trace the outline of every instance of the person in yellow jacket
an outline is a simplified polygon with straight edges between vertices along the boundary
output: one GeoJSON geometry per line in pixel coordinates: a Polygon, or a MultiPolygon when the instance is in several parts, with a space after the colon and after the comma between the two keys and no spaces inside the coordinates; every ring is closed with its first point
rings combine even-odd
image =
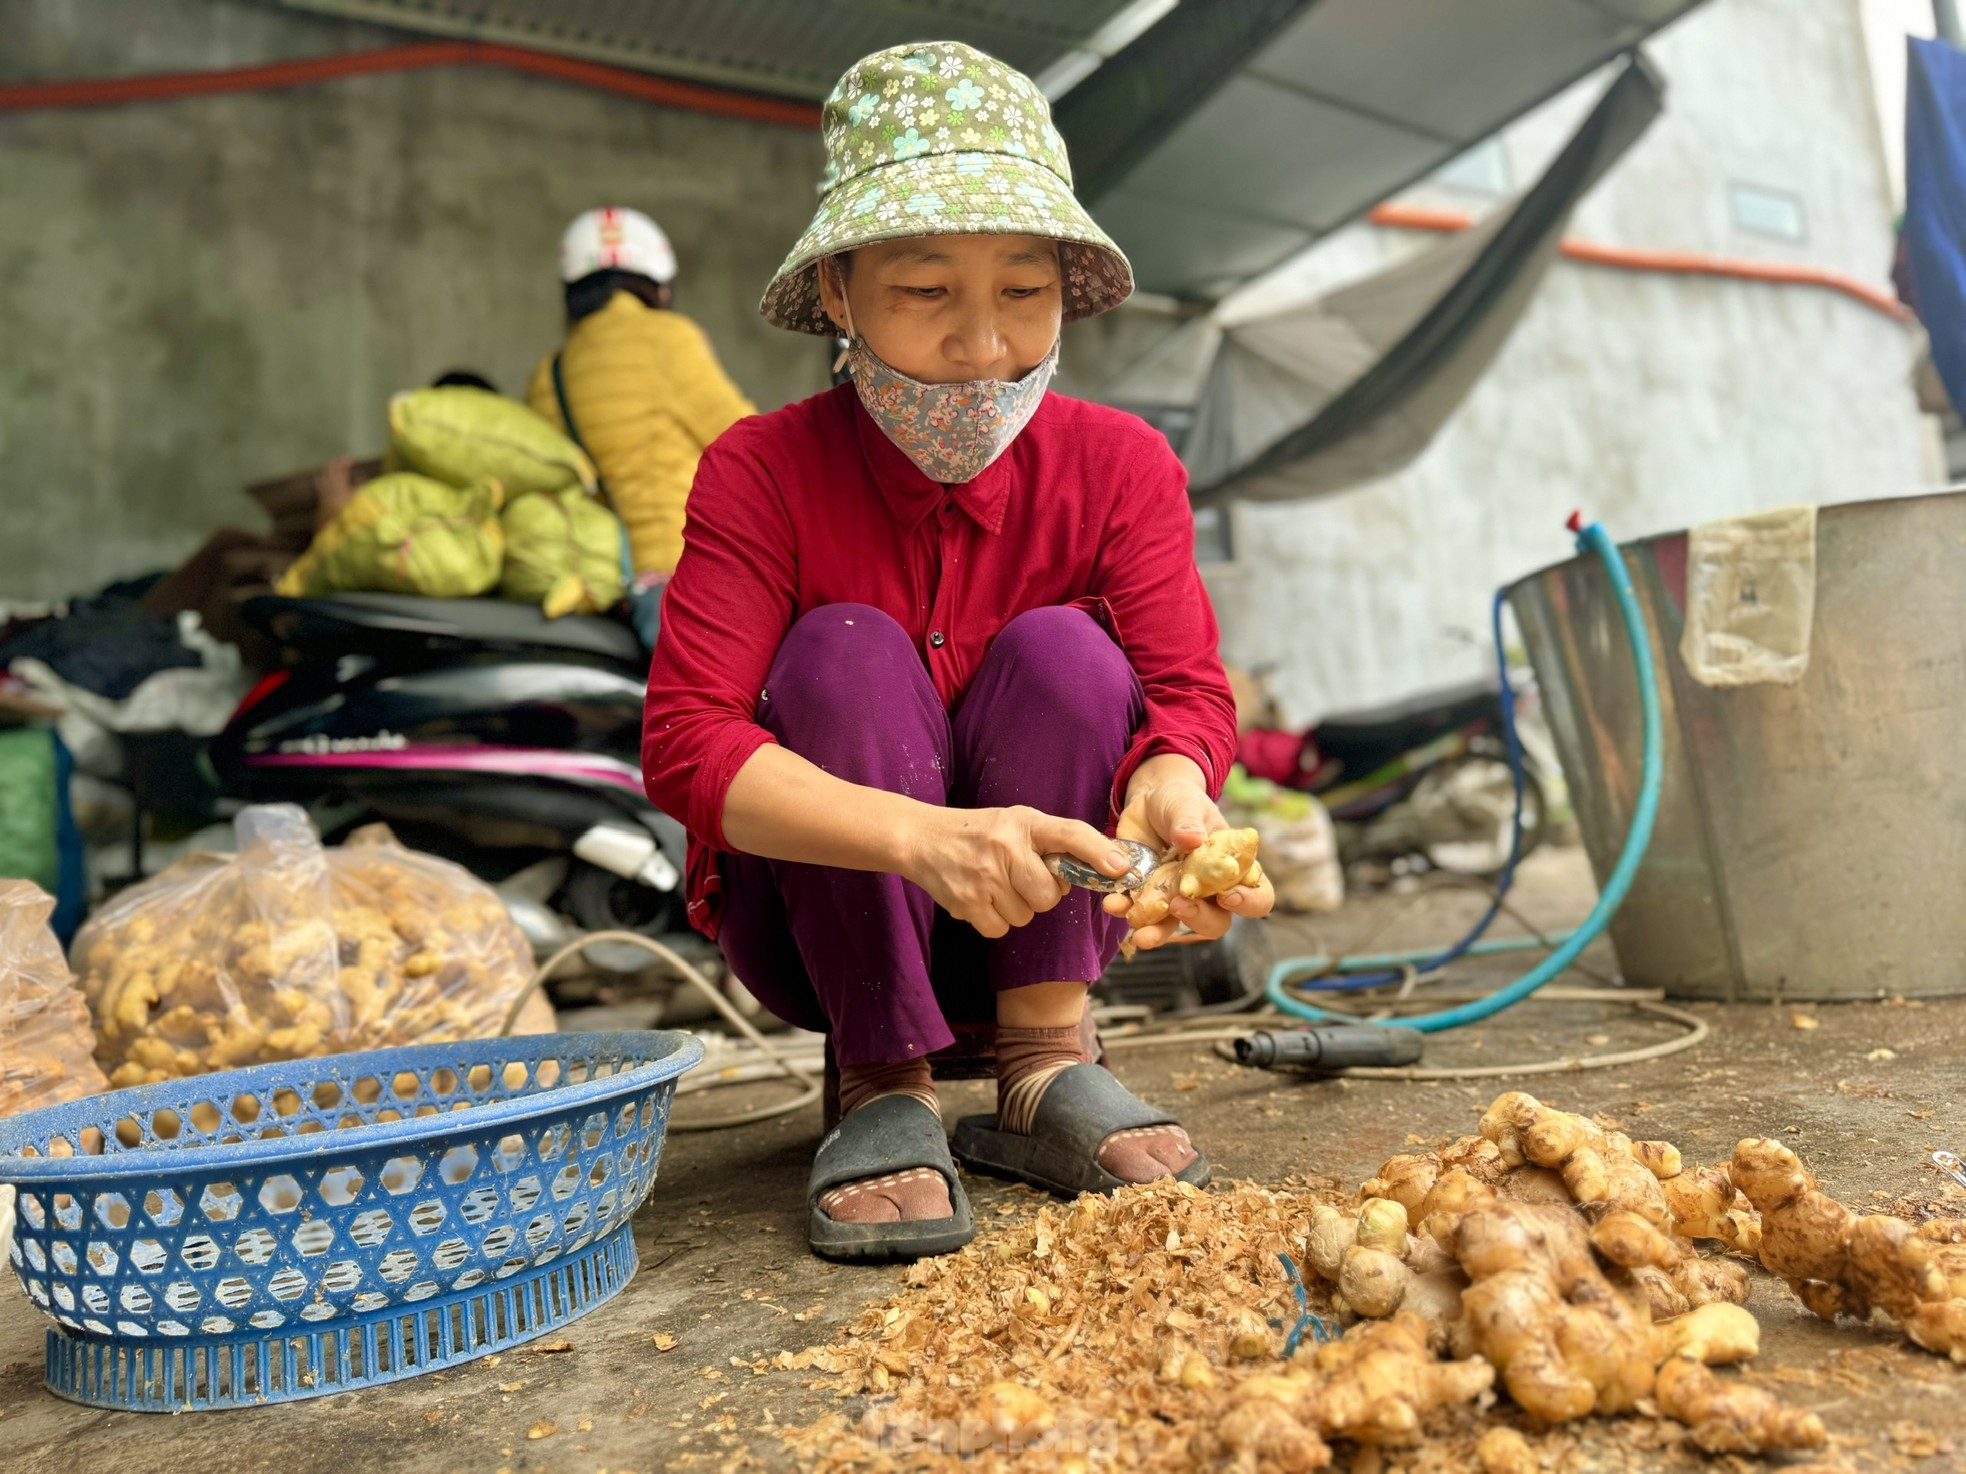
{"type": "Polygon", "coordinates": [[[646,594],[664,583],[681,556],[685,505],[701,454],[726,428],[757,410],[725,374],[700,326],[670,307],[677,260],[665,234],[645,213],[610,207],[585,212],[569,225],[559,248],[568,320],[566,345],[539,362],[526,394],[530,407],[578,441],[597,465],[609,501],[626,526],[637,591],[646,594]]]}

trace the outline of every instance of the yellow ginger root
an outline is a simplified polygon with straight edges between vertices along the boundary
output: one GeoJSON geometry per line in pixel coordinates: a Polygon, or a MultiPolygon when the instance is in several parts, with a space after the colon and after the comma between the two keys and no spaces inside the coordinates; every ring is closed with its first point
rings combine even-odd
{"type": "Polygon", "coordinates": [[[1210,835],[1198,849],[1188,854],[1183,861],[1179,892],[1185,899],[1198,899],[1221,894],[1244,882],[1244,877],[1257,862],[1258,831],[1253,828],[1220,830],[1210,835]]]}
{"type": "Polygon", "coordinates": [[[1558,1171],[1576,1201],[1599,1212],[1592,1243],[1606,1258],[1626,1270],[1659,1317],[1678,1315],[1695,1306],[1722,1301],[1739,1304],[1747,1298],[1749,1283],[1743,1267],[1725,1260],[1701,1258],[1689,1242],[1673,1233],[1675,1220],[1656,1172],[1683,1167],[1676,1149],[1663,1142],[1634,1143],[1622,1133],[1604,1130],[1585,1117],[1548,1107],[1525,1093],[1511,1091],[1496,1099],[1482,1119],[1481,1134],[1495,1143],[1504,1160],[1558,1171]]]}
{"type": "Polygon", "coordinates": [[[1422,1231],[1435,1212],[1459,1212],[1489,1200],[1494,1194],[1517,1200],[1568,1203],[1572,1198],[1557,1174],[1525,1165],[1511,1166],[1494,1143],[1481,1136],[1467,1136],[1438,1151],[1398,1155],[1388,1160],[1375,1177],[1360,1185],[1361,1197],[1397,1200],[1407,1211],[1410,1223],[1422,1231]]]}
{"type": "Polygon", "coordinates": [[[1468,1282],[1455,1264],[1429,1239],[1408,1234],[1405,1209],[1390,1199],[1367,1199],[1355,1217],[1323,1204],[1315,1210],[1310,1228],[1307,1258],[1312,1270],[1337,1287],[1340,1305],[1368,1318],[1384,1318],[1401,1309],[1419,1315],[1440,1347],[1455,1355],[1466,1355],[1466,1332],[1460,1297],[1468,1282]]]}
{"type": "Polygon", "coordinates": [[[1219,895],[1239,885],[1255,885],[1261,882],[1261,868],[1256,859],[1258,832],[1253,829],[1223,829],[1212,834],[1193,852],[1168,854],[1150,873],[1144,885],[1134,893],[1131,906],[1124,918],[1133,931],[1161,922],[1168,914],[1174,896],[1200,900],[1219,895]]]}
{"type": "Polygon", "coordinates": [[[1439,1407],[1472,1401],[1493,1386],[1495,1370],[1479,1357],[1455,1361],[1438,1361],[1428,1346],[1429,1328],[1419,1316],[1402,1312],[1391,1319],[1357,1327],[1339,1341],[1318,1344],[1312,1360],[1326,1381],[1316,1403],[1316,1418],[1323,1436],[1367,1443],[1402,1443],[1417,1435],[1422,1417],[1439,1407]]]}
{"type": "Polygon", "coordinates": [[[1497,1425],[1484,1433],[1477,1443],[1475,1452],[1483,1474],[1536,1474],[1542,1465],[1522,1435],[1513,1429],[1497,1425]]]}
{"type": "MultiPolygon", "coordinates": [[[[1593,1246],[1643,1293],[1655,1317],[1666,1318],[1710,1302],[1744,1303],[1750,1286],[1744,1267],[1725,1260],[1702,1258],[1679,1226],[1660,1173],[1684,1174],[1679,1152],[1667,1142],[1635,1142],[1584,1117],[1549,1107],[1524,1092],[1510,1092],[1496,1098],[1481,1119],[1481,1136],[1464,1138],[1441,1151],[1394,1157],[1360,1191],[1397,1199],[1423,1232],[1437,1215],[1464,1213],[1500,1200],[1576,1204],[1594,1217],[1593,1246]]],[[[1716,1198],[1714,1212],[1725,1212],[1716,1198]]]]}
{"type": "Polygon", "coordinates": [[[1662,1180],[1661,1185],[1677,1233],[1689,1239],[1717,1240],[1751,1256],[1759,1253],[1762,1228],[1758,1214],[1734,1186],[1724,1165],[1685,1170],[1662,1180]]]}
{"type": "Polygon", "coordinates": [[[1820,1448],[1828,1441],[1825,1427],[1818,1415],[1790,1408],[1765,1390],[1717,1376],[1698,1360],[1680,1356],[1669,1360],[1659,1371],[1654,1392],[1655,1403],[1664,1415],[1689,1426],[1696,1445],[1707,1452],[1744,1454],[1820,1448]]]}
{"type": "Polygon", "coordinates": [[[1647,1307],[1620,1294],[1596,1264],[1581,1216],[1571,1207],[1498,1201],[1489,1207],[1434,1219],[1432,1233],[1474,1282],[1462,1296],[1474,1349],[1493,1363],[1511,1397],[1526,1410],[1550,1422],[1629,1411],[1651,1392],[1655,1366],[1651,1319],[1647,1307]]]}
{"type": "Polygon", "coordinates": [[[1892,1215],[1859,1215],[1820,1191],[1817,1180],[1788,1147],[1769,1139],[1749,1139],[1738,1143],[1728,1172],[1731,1180],[1761,1214],[1761,1263],[1782,1277],[1813,1312],[1827,1320],[1843,1313],[1863,1319],[1879,1308],[1896,1317],[1916,1344],[1966,1363],[1966,1242],[1966,1223],[1943,1219],[1917,1227],[1892,1215]]]}
{"type": "Polygon", "coordinates": [[[1438,1361],[1427,1346],[1428,1328],[1418,1317],[1403,1313],[1389,1320],[1359,1324],[1337,1342],[1325,1343],[1281,1372],[1251,1375],[1234,1388],[1231,1405],[1212,1432],[1215,1447],[1199,1446],[1192,1450],[1201,1466],[1250,1470],[1271,1467],[1294,1471],[1323,1468],[1331,1461],[1326,1439],[1346,1439],[1367,1444],[1402,1444],[1416,1440],[1424,1417],[1438,1407],[1471,1401],[1492,1387],[1494,1372],[1483,1360],[1438,1361]]]}
{"type": "Polygon", "coordinates": [[[1725,1303],[1710,1303],[1654,1328],[1658,1361],[1676,1357],[1688,1357],[1709,1366],[1735,1363],[1752,1359],[1759,1352],[1759,1323],[1743,1306],[1725,1303]]]}

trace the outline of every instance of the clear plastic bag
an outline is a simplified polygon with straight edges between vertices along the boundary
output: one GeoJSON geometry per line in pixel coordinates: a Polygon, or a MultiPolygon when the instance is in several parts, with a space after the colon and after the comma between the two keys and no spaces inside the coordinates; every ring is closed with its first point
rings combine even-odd
{"type": "Polygon", "coordinates": [[[1279,911],[1302,913],[1321,913],[1339,910],[1344,900],[1344,872],[1338,849],[1335,830],[1328,813],[1314,796],[1252,776],[1237,764],[1224,788],[1223,808],[1233,821],[1258,829],[1263,870],[1272,882],[1279,911]]]}
{"type": "Polygon", "coordinates": [[[496,1034],[533,971],[530,947],[494,892],[459,866],[401,847],[382,825],[360,830],[338,850],[323,847],[304,813],[292,805],[247,808],[236,820],[237,855],[192,855],[117,897],[82,929],[73,954],[98,1031],[97,1057],[117,1087],[271,1061],[496,1034]]]}
{"type": "Polygon", "coordinates": [[[109,1087],[93,1057],[95,1037],[86,1003],[73,978],[50,923],[55,901],[35,884],[24,880],[0,880],[0,1117],[103,1092],[109,1087]]]}

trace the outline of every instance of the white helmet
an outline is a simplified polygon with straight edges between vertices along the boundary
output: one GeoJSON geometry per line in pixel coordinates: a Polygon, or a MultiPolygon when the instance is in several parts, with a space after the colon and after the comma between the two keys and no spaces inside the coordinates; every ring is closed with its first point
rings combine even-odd
{"type": "Polygon", "coordinates": [[[569,226],[561,239],[559,260],[562,281],[572,283],[600,270],[615,269],[646,275],[661,284],[672,281],[678,269],[674,251],[665,233],[646,215],[630,208],[599,208],[582,213],[569,226]]]}

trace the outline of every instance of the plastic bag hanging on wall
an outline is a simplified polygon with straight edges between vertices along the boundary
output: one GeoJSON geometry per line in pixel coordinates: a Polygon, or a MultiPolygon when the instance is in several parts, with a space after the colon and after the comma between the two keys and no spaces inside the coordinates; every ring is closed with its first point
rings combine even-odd
{"type": "Polygon", "coordinates": [[[1808,670],[1816,584],[1816,507],[1805,505],[1703,524],[1688,532],[1686,618],[1680,653],[1691,676],[1704,686],[1726,688],[1765,684],[1796,685],[1808,670]]]}

